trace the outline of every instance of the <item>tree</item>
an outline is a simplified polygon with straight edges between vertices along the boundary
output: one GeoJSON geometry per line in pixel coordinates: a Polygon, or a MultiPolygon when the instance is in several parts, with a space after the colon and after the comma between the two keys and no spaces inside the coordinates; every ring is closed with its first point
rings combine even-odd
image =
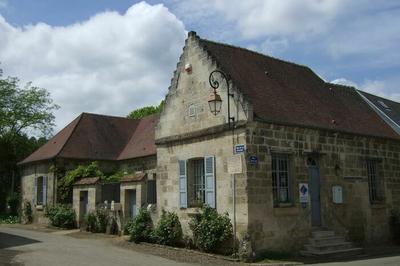
{"type": "Polygon", "coordinates": [[[27,83],[24,88],[20,88],[19,83],[19,79],[14,77],[10,77],[3,79],[0,71],[0,137],[12,138],[28,129],[33,129],[46,136],[50,134],[53,127],[55,118],[53,114],[53,111],[59,108],[50,97],[49,93],[46,89],[31,86],[31,83],[27,83]]]}
{"type": "Polygon", "coordinates": [[[165,101],[163,99],[158,106],[146,106],[135,110],[131,112],[127,115],[127,118],[133,119],[137,120],[152,114],[160,113],[164,105],[165,101]]]}
{"type": "Polygon", "coordinates": [[[59,108],[52,100],[48,91],[42,88],[35,87],[28,83],[21,89],[19,79],[15,77],[11,77],[3,78],[1,68],[0,70],[0,143],[2,154],[0,161],[0,179],[1,189],[0,193],[10,193],[5,187],[5,184],[13,193],[15,186],[15,180],[18,169],[16,164],[25,157],[46,140],[42,138],[38,140],[34,138],[29,138],[27,135],[31,129],[36,135],[48,136],[51,134],[55,118],[52,112],[59,108]]]}

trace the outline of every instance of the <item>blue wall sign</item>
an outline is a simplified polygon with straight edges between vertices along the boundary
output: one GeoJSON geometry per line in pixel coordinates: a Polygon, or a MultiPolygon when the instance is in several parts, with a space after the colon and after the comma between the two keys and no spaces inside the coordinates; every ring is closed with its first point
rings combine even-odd
{"type": "Polygon", "coordinates": [[[244,153],[245,153],[246,149],[246,145],[244,144],[237,144],[234,146],[234,150],[235,154],[244,153]]]}
{"type": "Polygon", "coordinates": [[[250,156],[249,159],[249,163],[254,165],[258,163],[258,157],[256,156],[250,156]]]}

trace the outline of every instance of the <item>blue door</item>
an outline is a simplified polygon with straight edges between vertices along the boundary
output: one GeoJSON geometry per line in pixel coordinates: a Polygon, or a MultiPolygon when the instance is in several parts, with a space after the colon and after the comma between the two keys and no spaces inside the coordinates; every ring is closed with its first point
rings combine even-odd
{"type": "Polygon", "coordinates": [[[310,185],[311,206],[311,210],[312,226],[321,226],[321,212],[320,191],[320,179],[319,168],[317,163],[315,159],[310,159],[309,162],[310,185]]]}
{"type": "Polygon", "coordinates": [[[136,190],[131,190],[130,193],[130,210],[131,218],[134,219],[136,217],[137,213],[136,196],[136,190]]]}

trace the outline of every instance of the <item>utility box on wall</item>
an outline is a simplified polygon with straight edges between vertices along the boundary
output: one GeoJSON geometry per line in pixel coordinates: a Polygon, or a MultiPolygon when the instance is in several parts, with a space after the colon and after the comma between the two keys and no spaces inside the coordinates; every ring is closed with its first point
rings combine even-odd
{"type": "Polygon", "coordinates": [[[333,203],[340,204],[344,203],[343,202],[343,188],[340,186],[333,186],[332,189],[332,195],[333,203]]]}

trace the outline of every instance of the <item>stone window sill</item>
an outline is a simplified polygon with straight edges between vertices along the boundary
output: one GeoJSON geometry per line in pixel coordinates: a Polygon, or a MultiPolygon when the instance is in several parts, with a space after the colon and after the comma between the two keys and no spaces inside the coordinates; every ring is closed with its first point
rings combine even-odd
{"type": "Polygon", "coordinates": [[[386,204],[384,202],[378,201],[380,202],[372,202],[370,205],[372,209],[382,209],[386,208],[386,204]]]}
{"type": "Polygon", "coordinates": [[[43,205],[36,205],[36,210],[41,211],[45,208],[44,207],[43,205]]]}

